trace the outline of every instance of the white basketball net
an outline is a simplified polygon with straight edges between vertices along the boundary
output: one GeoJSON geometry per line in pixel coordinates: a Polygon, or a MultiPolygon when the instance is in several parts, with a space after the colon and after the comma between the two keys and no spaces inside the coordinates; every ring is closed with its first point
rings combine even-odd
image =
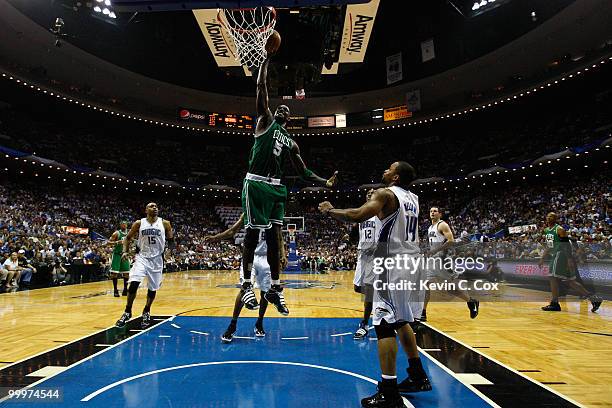
{"type": "Polygon", "coordinates": [[[276,21],[276,10],[272,7],[258,7],[251,9],[218,9],[218,18],[230,35],[235,45],[240,63],[250,68],[258,68],[268,56],[265,47],[268,39],[273,32],[276,21]]]}

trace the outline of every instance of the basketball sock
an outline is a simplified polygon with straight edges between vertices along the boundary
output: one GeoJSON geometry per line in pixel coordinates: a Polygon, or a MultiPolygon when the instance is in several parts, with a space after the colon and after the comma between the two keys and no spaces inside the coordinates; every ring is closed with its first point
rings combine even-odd
{"type": "Polygon", "coordinates": [[[144,310],[143,308],[143,313],[150,313],[150,307],[149,305],[145,305],[144,310]]]}
{"type": "Polygon", "coordinates": [[[426,374],[422,366],[421,360],[418,356],[417,358],[409,358],[408,363],[409,361],[408,373],[410,378],[415,379],[426,377],[426,374]]]}
{"type": "Polygon", "coordinates": [[[124,291],[128,290],[127,289],[128,282],[128,278],[123,278],[124,286],[124,291]]]}
{"type": "Polygon", "coordinates": [[[113,285],[114,291],[115,291],[119,290],[117,288],[117,280],[118,280],[117,278],[113,278],[112,281],[113,281],[113,285]]]}
{"type": "Polygon", "coordinates": [[[382,378],[381,383],[382,387],[387,389],[392,388],[397,388],[397,376],[390,376],[382,374],[382,378]]]}
{"type": "Polygon", "coordinates": [[[237,325],[237,319],[232,319],[230,323],[230,325],[235,326],[237,325]]]}

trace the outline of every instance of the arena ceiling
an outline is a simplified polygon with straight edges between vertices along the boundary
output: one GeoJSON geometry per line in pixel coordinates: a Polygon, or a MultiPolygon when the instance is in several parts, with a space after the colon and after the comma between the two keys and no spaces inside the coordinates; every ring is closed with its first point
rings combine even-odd
{"type": "MultiPolygon", "coordinates": [[[[379,4],[373,6],[373,24],[366,27],[371,35],[360,62],[342,63],[342,38],[348,24],[346,4],[321,7],[278,8],[277,28],[283,38],[283,44],[270,69],[272,95],[293,95],[297,89],[305,89],[307,96],[343,95],[387,87],[387,57],[401,53],[402,79],[397,83],[413,81],[443,72],[466,63],[492,51],[529,32],[558,13],[575,0],[479,0],[442,0],[412,1],[380,0],[379,4]],[[473,11],[475,3],[484,5],[473,11]]],[[[118,5],[112,4],[113,18],[93,11],[96,6],[104,6],[103,0],[7,0],[41,27],[52,29],[57,17],[63,20],[60,39],[117,66],[154,79],[188,88],[232,95],[253,95],[254,87],[242,68],[234,66],[220,67],[205,38],[203,21],[190,10],[142,11],[143,7],[135,7],[136,1],[117,0],[118,5]],[[132,7],[120,7],[128,2],[132,7]]],[[[200,0],[197,5],[187,4],[187,8],[206,6],[207,0],[200,0]]],[[[147,4],[171,3],[171,0],[148,0],[147,4]]],[[[153,10],[174,8],[160,5],[153,10]]]]}

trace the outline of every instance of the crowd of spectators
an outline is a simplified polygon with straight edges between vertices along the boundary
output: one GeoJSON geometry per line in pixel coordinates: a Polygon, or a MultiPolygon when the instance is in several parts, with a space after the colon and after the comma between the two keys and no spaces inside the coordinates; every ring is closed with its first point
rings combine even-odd
{"type": "MultiPolygon", "coordinates": [[[[112,249],[105,241],[115,230],[120,220],[135,220],[143,216],[144,205],[152,198],[128,196],[113,192],[95,192],[58,186],[48,186],[4,181],[0,187],[0,261],[2,265],[1,284],[4,291],[15,286],[28,287],[34,275],[41,284],[54,285],[77,283],[106,277],[112,249]],[[82,235],[67,233],[65,226],[88,228],[88,234],[82,235]]],[[[554,211],[559,215],[559,223],[567,229],[577,254],[583,261],[612,260],[612,221],[610,217],[612,198],[608,174],[601,174],[588,180],[568,180],[536,186],[516,186],[506,189],[464,195],[452,194],[438,198],[421,197],[421,238],[426,245],[425,230],[429,224],[426,209],[433,205],[441,207],[456,236],[475,244],[466,246],[470,254],[492,259],[536,259],[541,256],[544,246],[541,230],[547,212],[554,211]],[[535,225],[531,230],[516,234],[508,234],[508,226],[535,225]]],[[[186,198],[178,199],[155,199],[160,207],[160,216],[169,219],[174,226],[178,245],[167,261],[167,271],[210,269],[217,270],[238,269],[240,265],[241,247],[229,241],[213,244],[204,242],[204,237],[227,228],[215,210],[216,203],[186,198]]],[[[318,213],[314,205],[293,203],[291,215],[305,217],[305,231],[299,233],[297,239],[303,269],[318,271],[354,269],[356,261],[356,226],[335,221],[318,213]]],[[[354,197],[355,205],[360,204],[364,197],[354,197]]]]}
{"type": "MultiPolygon", "coordinates": [[[[563,84],[564,88],[556,88],[524,99],[519,108],[511,104],[459,119],[441,121],[428,125],[349,135],[296,137],[307,164],[322,176],[328,176],[339,169],[342,188],[351,188],[362,184],[379,181],[386,165],[400,157],[416,165],[419,178],[462,176],[476,170],[504,164],[519,163],[572,147],[581,146],[607,136],[595,130],[610,124],[609,112],[612,107],[612,92],[594,79],[563,84]],[[581,104],[567,104],[565,98],[569,93],[581,104]]],[[[0,145],[53,160],[80,170],[101,170],[141,180],[159,179],[174,181],[184,185],[224,185],[240,188],[246,169],[251,142],[247,136],[217,135],[213,133],[196,134],[129,121],[110,120],[104,115],[88,113],[70,118],[59,108],[55,111],[32,111],[30,107],[9,106],[0,110],[0,145]]],[[[290,188],[301,188],[305,184],[290,182],[290,188]]],[[[287,169],[287,174],[292,175],[292,169],[287,169]]]]}

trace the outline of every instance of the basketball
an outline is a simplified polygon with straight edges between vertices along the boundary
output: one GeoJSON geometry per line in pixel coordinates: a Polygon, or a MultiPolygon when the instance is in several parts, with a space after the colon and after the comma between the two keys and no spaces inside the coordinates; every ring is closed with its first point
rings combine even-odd
{"type": "Polygon", "coordinates": [[[268,39],[266,45],[266,52],[269,54],[275,54],[280,47],[281,43],[281,37],[278,31],[274,30],[268,39]]]}

